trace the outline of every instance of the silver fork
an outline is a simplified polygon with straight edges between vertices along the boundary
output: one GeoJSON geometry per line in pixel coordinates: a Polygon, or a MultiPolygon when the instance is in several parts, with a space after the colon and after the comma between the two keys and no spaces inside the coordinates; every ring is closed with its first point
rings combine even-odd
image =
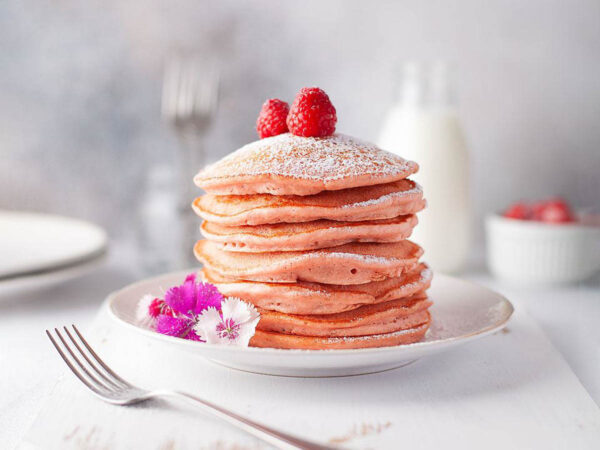
{"type": "Polygon", "coordinates": [[[335,448],[308,441],[276,430],[248,419],[210,402],[184,392],[160,389],[151,391],[134,386],[119,376],[108,366],[102,360],[91,347],[76,327],[72,325],[74,335],[67,328],[63,327],[66,339],[56,327],[54,332],[58,340],[46,329],[46,334],[64,361],[77,378],[99,398],[109,403],[119,405],[131,405],[159,397],[172,397],[184,400],[218,417],[244,431],[280,449],[293,449],[330,450],[335,448]]]}
{"type": "Polygon", "coordinates": [[[186,169],[195,171],[200,169],[199,165],[203,163],[202,138],[211,123],[217,108],[219,96],[220,75],[215,63],[207,59],[201,59],[197,54],[188,57],[176,56],[169,61],[165,68],[162,91],[161,112],[163,119],[171,125],[182,142],[186,155],[190,159],[182,162],[193,166],[185,166],[186,169]]]}
{"type": "Polygon", "coordinates": [[[179,188],[181,197],[178,205],[184,236],[182,240],[185,246],[181,253],[186,256],[180,263],[183,268],[197,263],[188,245],[198,233],[198,223],[190,207],[195,191],[192,180],[197,171],[204,165],[206,156],[203,147],[203,139],[216,113],[219,97],[220,75],[216,63],[209,58],[193,55],[176,55],[166,63],[162,89],[161,113],[164,120],[172,126],[180,142],[180,174],[178,178],[181,184],[179,188]]]}

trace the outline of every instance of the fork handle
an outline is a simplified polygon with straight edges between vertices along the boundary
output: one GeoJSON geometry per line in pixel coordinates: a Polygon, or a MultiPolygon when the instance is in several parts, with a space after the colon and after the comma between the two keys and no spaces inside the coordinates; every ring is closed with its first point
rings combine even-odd
{"type": "Polygon", "coordinates": [[[339,449],[339,447],[331,447],[322,445],[312,442],[278,431],[237,414],[205,400],[199,398],[190,394],[178,391],[161,390],[150,393],[152,397],[173,397],[182,399],[222,419],[232,425],[280,449],[327,450],[339,449]]]}

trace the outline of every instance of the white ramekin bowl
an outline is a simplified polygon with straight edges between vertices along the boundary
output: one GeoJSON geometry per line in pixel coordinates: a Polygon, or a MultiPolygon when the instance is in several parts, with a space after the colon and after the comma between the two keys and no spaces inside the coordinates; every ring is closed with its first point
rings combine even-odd
{"type": "Polygon", "coordinates": [[[517,283],[530,284],[569,283],[583,280],[595,274],[600,268],[600,227],[577,224],[548,224],[539,222],[510,219],[496,214],[486,217],[487,251],[487,260],[490,271],[498,278],[517,283]]]}

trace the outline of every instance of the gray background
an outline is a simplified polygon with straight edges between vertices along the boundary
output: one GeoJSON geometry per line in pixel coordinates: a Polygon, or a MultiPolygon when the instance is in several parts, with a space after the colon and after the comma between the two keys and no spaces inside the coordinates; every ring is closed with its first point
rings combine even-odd
{"type": "Polygon", "coordinates": [[[162,70],[166,57],[176,51],[197,51],[219,59],[222,69],[222,98],[216,120],[207,137],[207,146],[213,159],[255,138],[254,124],[258,109],[266,97],[291,98],[302,85],[319,85],[329,93],[338,111],[338,131],[375,140],[398,83],[398,66],[403,60],[445,58],[455,62],[461,114],[472,152],[474,209],[479,227],[476,237],[481,240],[481,216],[516,199],[562,194],[578,206],[598,205],[600,157],[600,1],[587,1],[363,1],[173,1],[156,2],[137,0],[40,1],[4,0],[0,4],[0,134],[2,149],[0,164],[0,207],[55,212],[90,219],[107,227],[113,236],[125,239],[135,236],[135,216],[148,166],[174,163],[178,144],[170,129],[160,122],[160,94],[162,70]]]}

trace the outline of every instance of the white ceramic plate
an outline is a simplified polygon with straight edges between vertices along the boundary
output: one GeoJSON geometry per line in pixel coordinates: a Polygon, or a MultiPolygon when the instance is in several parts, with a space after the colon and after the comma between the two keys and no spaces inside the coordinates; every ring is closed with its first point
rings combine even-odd
{"type": "Polygon", "coordinates": [[[175,349],[186,351],[195,356],[200,356],[227,367],[250,372],[273,375],[313,377],[354,375],[378,372],[406,365],[424,356],[442,351],[497,331],[505,326],[513,311],[513,305],[502,296],[483,287],[452,277],[436,274],[429,294],[434,303],[432,309],[432,325],[423,341],[415,344],[371,349],[337,350],[293,350],[231,347],[205,344],[162,335],[137,322],[135,315],[137,302],[145,294],[162,296],[166,287],[182,283],[186,273],[181,272],[148,279],[131,285],[110,295],[108,299],[109,313],[117,322],[150,338],[161,342],[175,349]]]}
{"type": "Polygon", "coordinates": [[[63,217],[44,214],[7,211],[0,211],[0,281],[23,276],[28,276],[58,269],[65,269],[91,260],[100,255],[105,251],[107,243],[106,233],[98,226],[79,220],[63,217]]]}
{"type": "Polygon", "coordinates": [[[0,302],[13,300],[15,294],[22,294],[49,288],[83,276],[95,270],[102,265],[106,258],[106,254],[103,253],[90,259],[81,261],[76,264],[58,268],[54,270],[39,272],[32,274],[8,278],[4,279],[0,279],[0,302]]]}

